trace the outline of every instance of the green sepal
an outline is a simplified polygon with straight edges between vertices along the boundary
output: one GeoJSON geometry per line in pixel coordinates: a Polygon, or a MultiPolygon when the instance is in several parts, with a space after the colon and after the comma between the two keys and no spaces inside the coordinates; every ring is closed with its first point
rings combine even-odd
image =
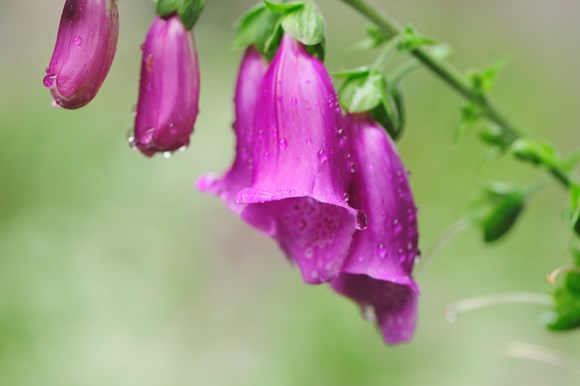
{"type": "Polygon", "coordinates": [[[495,182],[485,186],[473,200],[468,204],[467,215],[474,223],[479,225],[483,232],[483,238],[486,243],[496,241],[505,236],[510,229],[514,226],[525,205],[525,193],[523,189],[503,183],[495,182]]]}
{"type": "Polygon", "coordinates": [[[391,86],[384,75],[375,69],[369,68],[359,68],[361,69],[351,70],[344,72],[338,75],[346,78],[339,91],[339,101],[346,111],[353,114],[366,112],[370,112],[371,116],[387,130],[394,140],[398,138],[402,131],[401,112],[404,108],[401,91],[398,85],[391,86]]]}
{"type": "Polygon", "coordinates": [[[422,35],[417,32],[415,28],[411,26],[407,26],[403,32],[402,39],[398,45],[398,49],[402,52],[410,52],[422,47],[432,45],[436,42],[434,40],[428,37],[422,35]]]}
{"type": "Polygon", "coordinates": [[[252,45],[268,59],[272,59],[279,45],[282,33],[280,18],[279,14],[271,12],[263,3],[259,3],[247,11],[236,23],[237,29],[233,44],[235,48],[243,48],[252,45]]]}
{"type": "Polygon", "coordinates": [[[302,8],[306,5],[302,2],[284,3],[278,3],[268,0],[263,0],[263,2],[268,9],[272,12],[277,13],[284,13],[302,8]]]}
{"type": "Polygon", "coordinates": [[[289,11],[285,11],[281,17],[283,30],[297,40],[306,46],[315,46],[323,44],[325,40],[325,35],[326,25],[323,17],[316,5],[309,1],[304,3],[302,7],[293,9],[289,11]]]}
{"type": "Polygon", "coordinates": [[[564,278],[559,282],[557,287],[553,294],[554,302],[554,310],[545,315],[545,320],[546,327],[555,331],[566,331],[580,327],[580,273],[576,272],[568,272],[564,274],[564,278]]]}
{"type": "Polygon", "coordinates": [[[156,13],[162,17],[167,17],[175,13],[177,13],[185,26],[188,30],[193,28],[206,5],[206,0],[157,0],[156,13]]]}
{"type": "Polygon", "coordinates": [[[332,72],[331,75],[336,78],[350,78],[356,76],[361,76],[369,74],[371,70],[369,67],[364,66],[359,68],[343,70],[335,72],[332,72]]]}

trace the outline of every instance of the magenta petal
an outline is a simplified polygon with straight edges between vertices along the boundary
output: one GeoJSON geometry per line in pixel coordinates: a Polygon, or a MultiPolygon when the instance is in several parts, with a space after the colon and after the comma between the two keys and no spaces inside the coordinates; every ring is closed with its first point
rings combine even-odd
{"type": "Polygon", "coordinates": [[[75,109],[85,106],[94,98],[106,77],[111,66],[116,50],[119,28],[118,10],[116,0],[66,0],[62,13],[55,48],[49,65],[46,69],[46,75],[43,80],[44,85],[50,89],[56,105],[68,109],[75,109]]]}
{"type": "Polygon", "coordinates": [[[397,284],[387,281],[378,280],[366,275],[341,274],[332,284],[335,290],[359,303],[364,313],[372,311],[386,343],[395,344],[407,342],[413,337],[416,327],[417,318],[418,288],[413,282],[406,285],[397,284]]]}
{"type": "Polygon", "coordinates": [[[252,181],[254,130],[254,113],[256,109],[256,102],[260,85],[268,67],[267,62],[254,47],[248,47],[239,69],[234,100],[235,106],[235,121],[233,125],[236,136],[236,152],[233,164],[223,177],[218,179],[213,175],[203,176],[198,182],[198,189],[218,196],[227,203],[230,209],[236,212],[241,211],[243,207],[235,202],[236,194],[242,189],[251,186],[252,181]]]}
{"type": "Polygon", "coordinates": [[[200,87],[200,77],[197,53],[194,39],[192,33],[186,29],[178,16],[174,15],[167,19],[155,17],[142,47],[143,53],[139,94],[135,123],[135,131],[132,145],[136,146],[144,155],[151,156],[158,152],[171,152],[187,146],[197,118],[200,87]]]}
{"type": "Polygon", "coordinates": [[[342,270],[343,276],[332,285],[336,290],[358,302],[363,306],[373,306],[378,322],[388,343],[397,343],[411,339],[415,325],[418,288],[411,277],[414,262],[418,255],[418,236],[416,208],[407,178],[407,174],[393,142],[384,129],[364,114],[347,116],[347,127],[351,142],[353,156],[357,169],[350,186],[351,206],[367,213],[368,223],[367,229],[356,233],[354,237],[349,255],[342,270]]]}
{"type": "Polygon", "coordinates": [[[251,187],[241,191],[236,197],[239,202],[247,205],[241,215],[245,220],[276,239],[292,261],[298,265],[306,282],[313,283],[329,282],[336,276],[346,257],[356,222],[356,211],[346,205],[347,189],[351,176],[348,154],[348,142],[343,132],[341,110],[329,75],[321,62],[308,54],[304,47],[289,36],[284,36],[278,52],[267,72],[261,85],[254,125],[255,133],[253,183],[251,187]]]}

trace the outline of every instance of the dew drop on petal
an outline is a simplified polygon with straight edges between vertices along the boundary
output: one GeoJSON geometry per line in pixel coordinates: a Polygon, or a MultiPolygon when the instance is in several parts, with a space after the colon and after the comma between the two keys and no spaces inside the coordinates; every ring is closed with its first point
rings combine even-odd
{"type": "Polygon", "coordinates": [[[286,150],[288,146],[287,140],[285,138],[281,138],[279,141],[279,146],[280,150],[286,150]]]}
{"type": "Polygon", "coordinates": [[[49,88],[53,87],[55,82],[56,76],[54,75],[46,75],[43,79],[43,85],[48,88],[49,88]]]}
{"type": "Polygon", "coordinates": [[[83,41],[83,39],[79,36],[78,35],[73,38],[73,43],[75,46],[79,46],[82,45],[83,41]]]}
{"type": "Polygon", "coordinates": [[[387,252],[385,245],[382,243],[380,244],[379,244],[377,248],[379,257],[382,258],[384,258],[386,256],[387,252]]]}
{"type": "Polygon", "coordinates": [[[325,162],[327,159],[327,155],[325,151],[324,150],[320,150],[318,153],[318,158],[320,162],[325,162]]]}

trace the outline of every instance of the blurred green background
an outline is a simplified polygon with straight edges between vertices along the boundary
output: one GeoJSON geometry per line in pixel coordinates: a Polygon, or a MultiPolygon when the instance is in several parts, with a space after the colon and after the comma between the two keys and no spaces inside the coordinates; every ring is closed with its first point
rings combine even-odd
{"type": "MultiPolygon", "coordinates": [[[[0,386],[132,386],[311,385],[354,386],[415,385],[579,385],[580,375],[570,370],[502,355],[506,342],[525,342],[550,347],[580,362],[580,333],[550,334],[541,325],[542,306],[498,306],[461,315],[455,323],[446,323],[443,310],[447,303],[474,296],[516,291],[549,292],[546,273],[567,262],[568,233],[560,218],[568,198],[555,186],[542,192],[505,242],[485,248],[476,229],[463,234],[426,265],[417,277],[422,289],[419,329],[413,344],[393,348],[384,346],[375,328],[362,319],[355,305],[322,287],[306,287],[272,242],[249,228],[214,198],[195,191],[194,182],[204,171],[224,171],[232,157],[232,88],[240,53],[230,50],[233,22],[251,1],[211,0],[196,31],[202,71],[201,113],[189,150],[170,159],[148,159],[128,149],[125,136],[132,123],[131,107],[136,103],[140,46],[154,12],[147,0],[120,0],[121,32],[116,61],[98,97],[83,110],[69,111],[51,109],[49,93],[41,82],[52,51],[63,1],[51,0],[28,2],[0,0],[0,311],[0,386]]],[[[374,2],[404,22],[410,21],[423,33],[454,46],[453,62],[461,68],[487,65],[507,53],[516,57],[503,73],[495,93],[499,104],[534,136],[550,138],[566,152],[578,147],[577,117],[580,94],[580,22],[580,3],[566,0],[418,0],[374,2]]],[[[508,158],[481,166],[486,148],[470,133],[456,145],[452,135],[459,118],[457,98],[441,82],[422,70],[408,80],[409,128],[399,145],[411,176],[420,212],[421,243],[424,250],[462,213],[464,204],[479,182],[493,179],[531,183],[542,174],[508,158]]],[[[362,36],[366,22],[337,0],[321,0],[320,5],[328,20],[328,65],[333,71],[369,63],[374,55],[351,49],[362,36]]]]}

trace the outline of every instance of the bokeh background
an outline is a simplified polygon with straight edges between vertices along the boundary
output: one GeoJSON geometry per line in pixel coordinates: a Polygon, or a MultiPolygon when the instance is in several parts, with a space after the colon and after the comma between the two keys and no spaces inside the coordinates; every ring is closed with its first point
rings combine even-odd
{"type": "MultiPolygon", "coordinates": [[[[322,287],[306,287],[272,242],[246,226],[216,199],[196,192],[193,185],[202,172],[225,170],[232,157],[232,89],[240,53],[230,49],[234,20],[252,3],[247,0],[211,0],[196,30],[202,71],[201,112],[189,150],[170,159],[147,159],[127,147],[126,132],[132,125],[132,106],[136,103],[140,46],[154,12],[147,0],[120,0],[121,32],[116,61],[98,97],[83,110],[64,111],[51,108],[49,93],[40,83],[52,51],[63,1],[53,0],[26,2],[0,0],[0,285],[0,386],[190,386],[262,386],[321,385],[344,386],[424,385],[579,385],[580,375],[572,370],[504,356],[506,342],[526,342],[552,348],[580,362],[580,332],[561,334],[548,333],[540,324],[544,306],[526,305],[499,306],[464,314],[454,323],[446,322],[443,310],[447,303],[470,297],[516,291],[545,292],[551,289],[544,276],[567,261],[568,232],[560,219],[568,198],[555,186],[536,196],[516,229],[502,243],[485,248],[476,229],[465,232],[425,265],[417,278],[422,287],[419,330],[412,345],[385,347],[374,327],[362,319],[355,305],[322,287]]],[[[454,46],[453,62],[463,69],[489,64],[507,53],[515,58],[502,74],[495,95],[500,105],[533,136],[551,138],[565,153],[577,148],[580,52],[580,3],[566,0],[374,0],[375,4],[424,33],[454,46]]],[[[481,165],[486,149],[470,132],[457,144],[452,135],[459,118],[457,97],[428,73],[421,70],[407,80],[409,127],[399,147],[409,169],[420,212],[421,243],[424,250],[462,214],[465,202],[481,181],[495,179],[525,183],[535,181],[542,174],[509,158],[481,165]]],[[[354,43],[362,38],[366,22],[337,0],[319,1],[328,22],[328,67],[334,71],[367,63],[376,54],[353,50],[354,43]]]]}

